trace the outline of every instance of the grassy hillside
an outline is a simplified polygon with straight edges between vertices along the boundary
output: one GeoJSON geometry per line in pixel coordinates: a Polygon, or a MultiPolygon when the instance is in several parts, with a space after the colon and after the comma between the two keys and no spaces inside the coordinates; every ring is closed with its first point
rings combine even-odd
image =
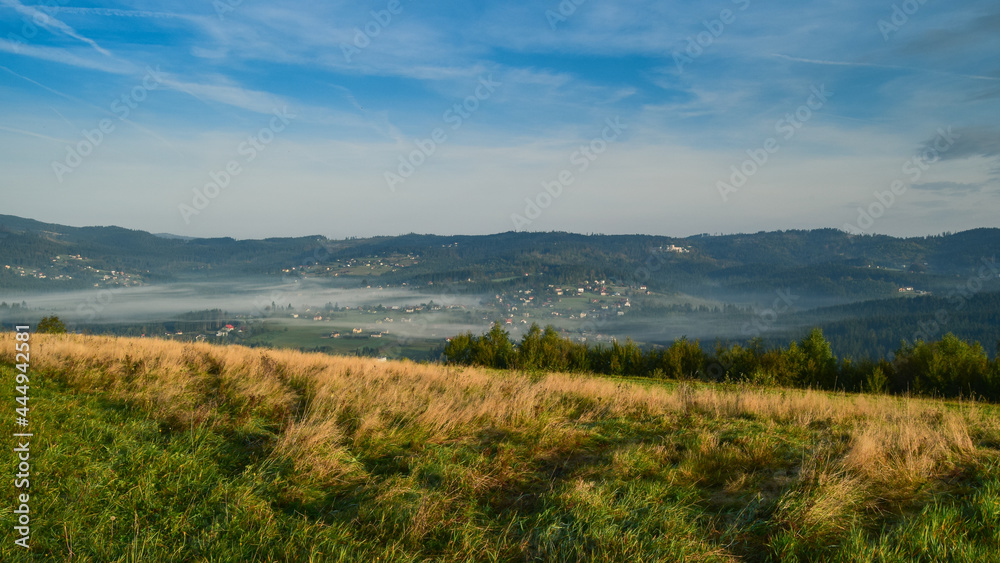
{"type": "MultiPolygon", "coordinates": [[[[141,339],[31,335],[32,549],[27,553],[5,532],[0,561],[151,561],[1000,561],[1000,412],[991,405],[729,386],[669,385],[562,374],[524,374],[141,339]]],[[[1,400],[14,417],[14,340],[10,333],[0,335],[1,400]]],[[[14,490],[7,476],[1,518],[10,531],[14,490]]],[[[4,468],[14,477],[13,437],[4,436],[4,468]]]]}

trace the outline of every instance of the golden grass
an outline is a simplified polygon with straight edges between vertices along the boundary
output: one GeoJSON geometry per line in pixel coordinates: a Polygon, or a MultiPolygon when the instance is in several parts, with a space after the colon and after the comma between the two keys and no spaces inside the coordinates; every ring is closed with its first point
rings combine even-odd
{"type": "MultiPolygon", "coordinates": [[[[816,499],[809,513],[796,515],[807,523],[849,506],[861,478],[878,485],[911,487],[947,470],[974,451],[972,427],[996,437],[1000,428],[992,417],[984,417],[975,403],[955,407],[934,401],[893,397],[684,384],[673,386],[644,385],[599,377],[554,373],[539,377],[474,368],[378,361],[371,359],[148,339],[38,334],[31,337],[31,366],[37,376],[57,375],[73,388],[140,405],[162,422],[184,429],[196,424],[237,423],[256,417],[274,424],[279,437],[274,452],[309,474],[333,484],[361,471],[348,452],[355,446],[392,443],[394,435],[417,436],[427,444],[471,438],[487,430],[535,430],[540,437],[540,456],[571,450],[580,423],[616,418],[670,422],[695,413],[709,419],[749,418],[763,424],[834,425],[847,429],[844,443],[817,446],[812,494],[816,499]]],[[[703,429],[697,448],[686,455],[708,457],[719,455],[751,467],[769,458],[776,446],[763,434],[739,444],[720,444],[717,434],[703,429]]],[[[419,518],[428,522],[447,513],[448,498],[420,507],[419,518]]],[[[14,362],[12,332],[0,335],[0,361],[14,362]]],[[[662,462],[675,456],[663,449],[646,449],[639,454],[662,462]]],[[[482,479],[497,483],[509,478],[492,468],[483,468],[482,479]]],[[[623,470],[642,472],[631,460],[619,459],[623,470]]],[[[728,487],[739,488],[742,479],[737,475],[728,487]]]]}

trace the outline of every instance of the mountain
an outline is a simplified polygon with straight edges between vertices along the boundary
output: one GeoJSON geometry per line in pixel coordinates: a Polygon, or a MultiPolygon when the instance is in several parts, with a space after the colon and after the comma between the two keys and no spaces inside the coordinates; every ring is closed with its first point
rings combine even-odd
{"type": "Polygon", "coordinates": [[[156,233],[153,235],[165,239],[179,240],[188,241],[193,240],[197,237],[192,237],[177,235],[169,233],[156,233]]]}
{"type": "MultiPolygon", "coordinates": [[[[415,305],[445,294],[465,294],[466,306],[430,321],[414,336],[359,342],[329,339],[331,333],[365,327],[381,333],[374,320],[410,322],[382,310],[368,321],[344,312],[322,329],[274,308],[263,312],[286,319],[256,343],[384,355],[401,354],[401,345],[415,358],[430,358],[443,338],[503,317],[515,336],[532,323],[554,324],[567,335],[594,343],[627,338],[649,345],[667,345],[684,335],[704,341],[762,339],[765,345],[786,345],[816,325],[824,329],[838,355],[887,357],[903,340],[936,339],[948,331],[982,343],[992,354],[1000,337],[1000,269],[994,257],[1000,245],[1000,228],[923,237],[857,236],[830,229],[684,237],[509,232],[482,236],[408,235],[334,240],[319,236],[251,240],[169,237],[118,227],[71,227],[0,215],[0,325],[13,323],[15,304],[47,308],[45,295],[68,290],[97,290],[136,286],[163,287],[143,300],[171,299],[170,314],[146,317],[137,325],[104,308],[109,295],[83,294],[63,303],[61,312],[81,324],[101,316],[107,324],[77,327],[126,334],[186,332],[175,323],[194,310],[193,297],[205,310],[231,307],[246,315],[254,300],[274,301],[270,287],[278,287],[302,309],[329,321],[341,290],[360,287],[364,294],[343,305],[378,304],[389,296],[382,288],[397,288],[396,295],[415,305]],[[175,282],[198,282],[181,293],[166,291],[175,282]]],[[[141,310],[134,297],[115,297],[118,306],[141,310]]],[[[274,306],[291,305],[282,296],[274,306]]]]}
{"type": "Polygon", "coordinates": [[[977,229],[959,233],[900,239],[884,235],[858,236],[831,229],[782,231],[683,238],[641,235],[585,235],[560,232],[534,233],[512,232],[480,236],[409,235],[333,240],[320,236],[251,240],[169,237],[116,227],[71,227],[0,214],[0,264],[56,274],[43,277],[0,275],[0,289],[53,290],[87,285],[95,278],[85,269],[121,271],[141,279],[143,283],[164,282],[188,276],[275,275],[287,274],[324,276],[329,272],[388,285],[449,284],[458,291],[483,292],[516,286],[563,283],[597,279],[724,300],[746,300],[773,293],[775,288],[794,286],[800,294],[829,305],[893,295],[901,287],[913,287],[915,291],[938,292],[961,278],[975,275],[1000,249],[1000,229],[977,229]],[[81,256],[71,264],[57,257],[81,256]],[[381,261],[383,268],[357,266],[381,261]]]}

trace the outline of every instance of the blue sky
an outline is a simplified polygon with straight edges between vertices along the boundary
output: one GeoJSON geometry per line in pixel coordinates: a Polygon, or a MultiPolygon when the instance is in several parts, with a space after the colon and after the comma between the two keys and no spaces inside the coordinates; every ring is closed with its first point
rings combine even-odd
{"type": "Polygon", "coordinates": [[[152,12],[145,3],[0,0],[0,159],[5,213],[72,225],[114,225],[193,236],[263,237],[320,234],[336,238],[407,233],[480,234],[517,230],[685,235],[822,227],[910,236],[996,225],[1000,190],[1000,8],[995,1],[817,2],[767,3],[750,0],[695,2],[581,0],[486,3],[404,0],[269,3],[247,0],[160,3],[152,12]]]}

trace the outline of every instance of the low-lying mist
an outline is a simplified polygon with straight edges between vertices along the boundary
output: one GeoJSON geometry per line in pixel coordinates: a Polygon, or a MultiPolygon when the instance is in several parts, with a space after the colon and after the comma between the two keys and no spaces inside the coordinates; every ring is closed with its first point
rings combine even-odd
{"type": "Polygon", "coordinates": [[[284,307],[291,305],[297,310],[333,303],[342,307],[382,305],[387,306],[417,305],[432,302],[441,305],[475,306],[481,301],[481,296],[449,293],[439,293],[401,288],[364,288],[339,286],[327,281],[304,279],[275,282],[274,278],[253,278],[236,280],[186,281],[167,284],[109,288],[53,293],[26,293],[10,297],[18,302],[25,300],[30,308],[44,314],[56,314],[68,323],[110,323],[164,321],[186,312],[220,308],[231,314],[265,317],[265,309],[273,304],[284,307]]]}

